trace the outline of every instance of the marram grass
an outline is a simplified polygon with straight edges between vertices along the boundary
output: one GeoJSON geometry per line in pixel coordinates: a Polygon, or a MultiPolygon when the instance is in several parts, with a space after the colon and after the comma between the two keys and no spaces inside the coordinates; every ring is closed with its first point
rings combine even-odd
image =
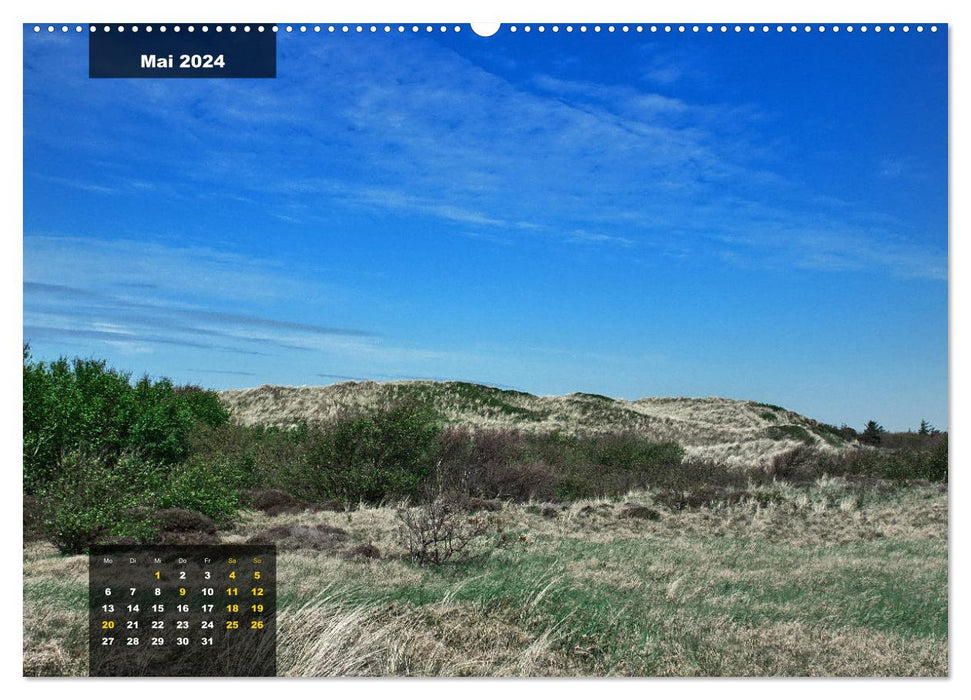
{"type": "MultiPolygon", "coordinates": [[[[283,551],[278,559],[280,595],[278,670],[284,676],[947,676],[947,492],[937,485],[859,486],[838,478],[798,487],[780,483],[756,487],[741,502],[673,512],[656,503],[658,521],[621,517],[626,501],[652,504],[650,492],[632,493],[619,500],[582,501],[550,509],[544,504],[505,504],[500,514],[512,531],[526,535],[525,545],[483,552],[469,562],[422,568],[409,563],[396,537],[395,504],[340,513],[307,513],[274,517],[247,511],[235,529],[221,534],[225,541],[239,541],[274,524],[326,524],[347,529],[352,542],[375,544],[383,554],[379,560],[348,559],[341,552],[283,551]]],[[[85,609],[86,557],[61,557],[51,545],[33,542],[24,547],[24,673],[30,675],[84,675],[86,671],[85,609]]]]}

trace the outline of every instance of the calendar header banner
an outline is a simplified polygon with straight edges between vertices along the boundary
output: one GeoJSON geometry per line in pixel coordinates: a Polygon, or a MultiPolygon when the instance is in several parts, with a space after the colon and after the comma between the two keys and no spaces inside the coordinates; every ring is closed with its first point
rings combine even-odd
{"type": "Polygon", "coordinates": [[[276,32],[273,24],[243,25],[215,24],[100,24],[89,26],[89,78],[276,78],[276,32]]]}

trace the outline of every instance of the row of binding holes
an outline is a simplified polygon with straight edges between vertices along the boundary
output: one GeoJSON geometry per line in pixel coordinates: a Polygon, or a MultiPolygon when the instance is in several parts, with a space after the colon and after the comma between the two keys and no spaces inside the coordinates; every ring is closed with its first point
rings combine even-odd
{"type": "MultiPolygon", "coordinates": [[[[897,31],[898,26],[864,25],[855,26],[795,25],[638,25],[607,26],[567,25],[563,27],[553,25],[548,28],[554,33],[562,31],[569,33],[576,31],[583,33],[591,30],[596,33],[603,31],[639,32],[720,33],[791,32],[853,32],[857,30],[864,33],[870,30],[879,33],[885,30],[892,33],[897,31]]],[[[444,33],[449,31],[460,32],[461,26],[403,25],[312,25],[285,25],[285,31],[289,33],[325,32],[332,33],[393,32],[404,33],[409,31],[413,33],[438,31],[444,33]]],[[[268,28],[262,25],[253,27],[246,25],[239,27],[232,25],[225,27],[218,25],[213,28],[216,32],[255,31],[262,32],[269,30],[277,33],[281,28],[275,25],[268,28]]],[[[107,25],[100,27],[91,24],[90,31],[125,32],[127,27],[121,25],[114,27],[107,25]]],[[[530,25],[509,25],[508,32],[515,33],[521,31],[529,33],[535,28],[530,25]]],[[[46,32],[53,33],[59,30],[65,33],[71,31],[68,25],[47,25],[46,32]]],[[[547,31],[546,25],[537,25],[534,30],[542,34],[547,31]]],[[[905,25],[898,28],[903,32],[911,32],[911,26],[905,25]]],[[[38,33],[45,29],[39,25],[34,25],[33,32],[38,33]]],[[[918,32],[926,31],[924,26],[918,25],[913,28],[918,32]]],[[[144,26],[142,31],[153,32],[153,26],[144,26]]],[[[83,27],[76,24],[74,31],[82,33],[83,27]]],[[[171,31],[179,32],[183,29],[176,24],[171,31]]],[[[195,26],[186,26],[187,32],[195,32],[195,26]]],[[[928,31],[937,32],[939,27],[931,25],[928,31]]],[[[211,27],[202,25],[201,32],[208,32],[211,27]]],[[[138,32],[139,26],[131,26],[129,31],[138,32]]],[[[157,31],[166,32],[167,26],[159,26],[157,31]]]]}
{"type": "MultiPolygon", "coordinates": [[[[728,33],[757,32],[768,33],[772,31],[779,33],[787,31],[794,33],[801,31],[807,33],[815,31],[821,33],[829,31],[836,33],[843,31],[851,33],[857,30],[864,33],[871,30],[878,33],[885,30],[892,33],[897,31],[898,27],[893,25],[884,26],[852,25],[843,26],[835,25],[830,26],[822,25],[634,25],[608,26],[594,25],[590,26],[584,25],[566,25],[562,29],[568,33],[576,31],[583,33],[590,31],[597,33],[604,31],[611,32],[619,31],[623,32],[680,33],[728,33]]],[[[543,33],[548,29],[543,25],[534,26],[526,25],[521,27],[510,25],[508,31],[514,33],[521,31],[528,33],[534,30],[543,33]]],[[[912,27],[907,24],[898,28],[904,32],[910,32],[912,27]]],[[[912,28],[918,32],[926,31],[924,25],[918,25],[912,28]]],[[[554,25],[548,28],[555,33],[561,31],[560,26],[554,25]]],[[[938,32],[938,27],[933,25],[928,28],[932,32],[938,32]]]]}
{"type": "MultiPolygon", "coordinates": [[[[278,32],[282,29],[288,33],[298,32],[303,33],[311,32],[318,33],[325,31],[331,33],[339,32],[348,33],[352,32],[361,33],[367,31],[374,33],[381,31],[389,34],[396,29],[400,34],[409,31],[415,33],[423,31],[430,33],[437,30],[443,33],[453,31],[457,33],[462,31],[461,26],[401,25],[394,27],[388,25],[310,25],[288,25],[282,27],[275,25],[269,27],[261,25],[254,26],[244,25],[238,27],[234,25],[225,26],[217,25],[211,28],[204,24],[199,30],[206,33],[212,29],[216,32],[236,32],[267,31],[278,32]]],[[[140,27],[135,25],[128,27],[121,25],[114,26],[108,25],[98,26],[93,24],[89,28],[91,32],[126,32],[124,31],[138,32],[140,27]]],[[[52,33],[59,30],[66,33],[71,29],[66,24],[59,27],[48,25],[45,31],[52,33]]],[[[170,29],[174,32],[181,32],[184,28],[176,24],[170,28],[166,26],[158,26],[157,31],[164,33],[170,29]]],[[[33,31],[38,34],[46,28],[35,24],[33,31]]],[[[151,32],[156,29],[149,25],[141,28],[145,32],[151,32]]],[[[185,31],[196,32],[196,26],[185,26],[185,31]]],[[[83,32],[83,26],[77,25],[73,28],[77,32],[83,32]]]]}

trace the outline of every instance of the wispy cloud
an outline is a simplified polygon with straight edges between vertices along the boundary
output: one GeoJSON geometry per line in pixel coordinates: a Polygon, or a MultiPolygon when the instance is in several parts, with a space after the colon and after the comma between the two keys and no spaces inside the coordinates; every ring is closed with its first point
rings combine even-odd
{"type": "Polygon", "coordinates": [[[85,294],[84,290],[73,290],[54,299],[38,298],[38,286],[27,283],[25,287],[25,338],[85,338],[148,346],[160,344],[224,350],[238,353],[268,356],[283,351],[311,352],[315,347],[311,339],[305,343],[291,335],[279,335],[269,332],[262,336],[253,333],[253,329],[296,331],[313,336],[345,336],[369,338],[373,335],[362,331],[330,330],[306,324],[294,324],[231,314],[164,307],[157,304],[132,304],[105,296],[85,294]],[[82,306],[69,300],[73,298],[96,299],[101,303],[93,306],[82,306]],[[187,317],[202,321],[199,325],[187,325],[181,319],[187,317]],[[131,313],[133,308],[142,310],[141,314],[131,313]]]}
{"type": "Polygon", "coordinates": [[[122,190],[116,187],[102,185],[84,179],[76,178],[67,178],[48,175],[40,175],[39,177],[46,181],[92,193],[113,195],[118,193],[122,190]]]}
{"type": "MultiPolygon", "coordinates": [[[[79,138],[76,149],[106,162],[88,186],[104,191],[157,188],[156,197],[196,197],[198,192],[250,202],[277,220],[300,226],[326,226],[337,209],[382,216],[412,216],[441,224],[435,229],[509,243],[527,236],[554,246],[578,245],[656,250],[654,239],[660,235],[682,239],[674,248],[733,264],[754,264],[779,253],[771,235],[751,236],[746,247],[725,245],[738,228],[761,229],[761,221],[734,206],[739,196],[778,210],[779,228],[789,234],[787,261],[855,270],[863,263],[886,275],[938,277],[940,251],[927,251],[916,232],[900,227],[889,234],[903,242],[891,254],[862,256],[860,250],[879,245],[875,222],[844,240],[846,207],[832,208],[801,183],[792,183],[777,167],[786,158],[761,130],[768,117],[752,104],[707,104],[666,93],[687,75],[699,80],[698,61],[688,52],[645,50],[645,86],[615,85],[539,72],[512,81],[433,41],[373,43],[366,52],[350,48],[340,40],[290,45],[281,37],[281,51],[310,54],[306,60],[292,61],[288,80],[261,86],[229,81],[205,85],[142,81],[129,87],[130,118],[119,125],[114,143],[79,138]],[[180,130],[192,136],[187,153],[166,153],[166,160],[133,168],[133,147],[155,128],[180,130]],[[814,220],[821,208],[839,223],[821,255],[814,220]],[[271,177],[258,147],[268,141],[275,143],[271,177]],[[326,110],[315,98],[327,94],[326,110]],[[154,181],[143,174],[152,170],[160,174],[154,181]]],[[[253,296],[272,290],[258,279],[244,279],[249,266],[242,260],[227,266],[240,284],[208,285],[253,296]]],[[[92,119],[112,106],[113,87],[102,83],[84,88],[88,107],[79,118],[92,119]]],[[[881,170],[893,177],[903,166],[888,160],[881,170]]],[[[118,271],[131,282],[146,270],[118,271]]]]}
{"type": "MultiPolygon", "coordinates": [[[[390,365],[407,366],[454,357],[454,353],[393,343],[374,330],[291,320],[265,315],[230,311],[219,308],[228,300],[235,305],[279,298],[281,289],[291,294],[269,308],[293,307],[295,301],[306,319],[311,302],[338,294],[312,279],[295,279],[288,268],[269,261],[197,248],[97,239],[27,236],[24,240],[24,338],[29,341],[47,341],[55,345],[99,340],[129,354],[145,354],[159,345],[264,357],[292,356],[346,358],[375,367],[390,365]],[[209,281],[213,288],[190,283],[191,279],[209,281]],[[151,264],[138,256],[149,254],[151,264]]],[[[322,313],[326,313],[327,303],[317,303],[322,313]]]]}
{"type": "Polygon", "coordinates": [[[111,288],[134,290],[154,288],[157,296],[167,295],[190,304],[192,299],[242,301],[266,301],[283,298],[319,299],[328,293],[327,285],[321,281],[312,289],[303,281],[286,274],[285,263],[204,246],[168,243],[158,236],[147,236],[143,239],[44,235],[25,235],[24,240],[24,279],[28,282],[50,283],[52,277],[60,284],[77,289],[104,292],[111,288]]]}
{"type": "Polygon", "coordinates": [[[25,324],[23,330],[25,343],[35,340],[49,340],[57,342],[74,339],[97,340],[113,344],[123,349],[131,349],[136,352],[150,352],[146,345],[159,344],[206,350],[221,350],[243,355],[267,355],[254,350],[249,350],[235,346],[222,345],[213,343],[197,342],[165,336],[125,331],[106,331],[78,328],[42,326],[25,324]]]}
{"type": "Polygon", "coordinates": [[[594,232],[579,229],[570,232],[569,239],[573,242],[591,244],[604,244],[609,243],[622,245],[626,247],[633,245],[633,241],[629,238],[594,232]]]}
{"type": "Polygon", "coordinates": [[[241,376],[251,377],[256,375],[255,373],[246,371],[238,370],[213,369],[209,368],[203,369],[204,368],[186,368],[186,372],[192,372],[196,373],[220,375],[241,376]]]}
{"type": "Polygon", "coordinates": [[[927,173],[923,171],[916,161],[913,157],[894,155],[892,156],[887,156],[879,160],[876,167],[876,171],[878,175],[889,180],[919,181],[927,179],[927,173]]]}

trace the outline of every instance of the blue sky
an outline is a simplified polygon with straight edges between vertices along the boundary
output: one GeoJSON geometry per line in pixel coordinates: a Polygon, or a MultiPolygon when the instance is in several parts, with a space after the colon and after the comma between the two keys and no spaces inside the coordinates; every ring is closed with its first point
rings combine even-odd
{"type": "Polygon", "coordinates": [[[24,33],[24,337],[38,357],[96,356],[124,369],[217,388],[399,378],[461,379],[545,394],[585,391],[617,396],[726,396],[779,404],[821,420],[859,426],[872,417],[891,429],[914,428],[922,418],[947,426],[947,32],[790,34],[508,33],[479,38],[467,29],[457,34],[280,34],[276,80],[88,80],[86,35],[24,33]]]}

